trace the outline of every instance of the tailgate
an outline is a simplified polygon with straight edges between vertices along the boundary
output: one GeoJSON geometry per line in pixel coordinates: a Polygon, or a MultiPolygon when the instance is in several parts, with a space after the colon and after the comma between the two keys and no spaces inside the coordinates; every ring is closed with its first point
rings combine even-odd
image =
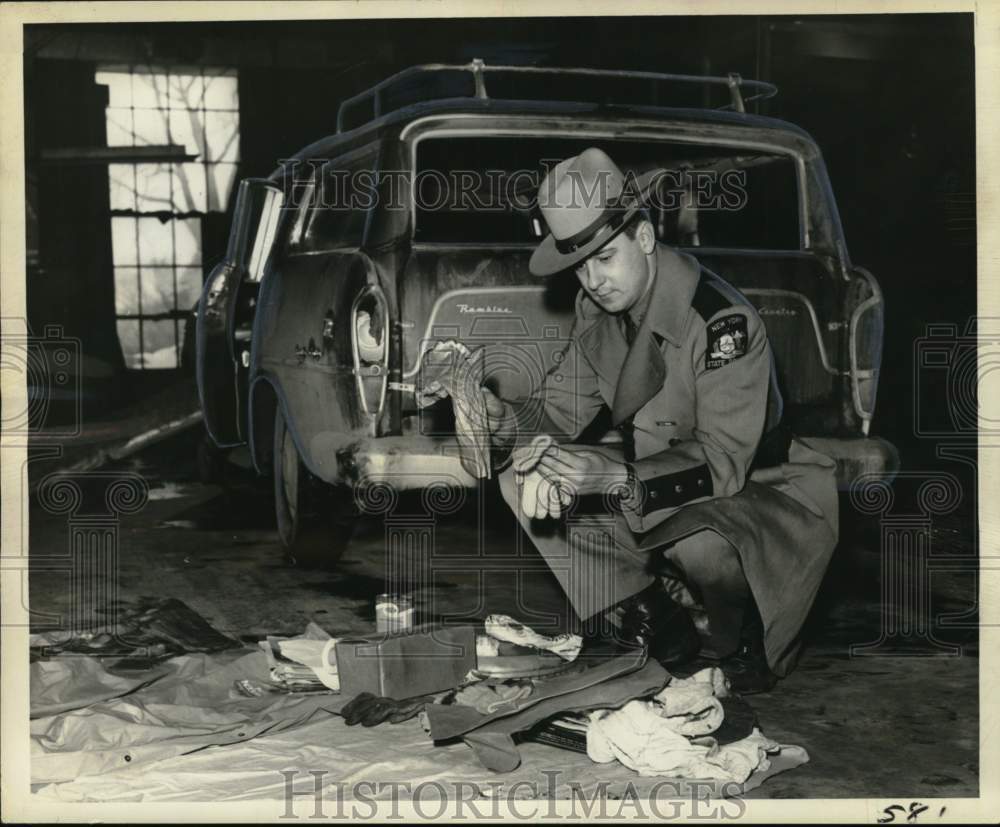
{"type": "Polygon", "coordinates": [[[516,400],[529,396],[552,367],[569,340],[574,317],[574,298],[579,286],[573,275],[546,281],[530,276],[527,265],[530,249],[419,248],[415,246],[400,286],[400,307],[403,326],[403,382],[420,384],[419,372],[423,353],[437,342],[455,339],[472,349],[486,347],[485,370],[488,384],[505,399],[516,400]]]}

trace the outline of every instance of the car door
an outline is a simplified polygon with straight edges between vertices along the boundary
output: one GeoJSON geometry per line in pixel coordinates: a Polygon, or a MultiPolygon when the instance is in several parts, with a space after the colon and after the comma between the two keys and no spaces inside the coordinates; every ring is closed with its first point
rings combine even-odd
{"type": "Polygon", "coordinates": [[[239,186],[227,251],[223,260],[213,269],[205,283],[198,305],[196,332],[197,357],[196,362],[197,384],[205,424],[209,434],[220,447],[232,447],[246,442],[248,433],[247,388],[250,362],[251,334],[260,286],[270,265],[282,211],[283,193],[280,184],[267,179],[251,178],[242,181],[239,186]]]}
{"type": "Polygon", "coordinates": [[[371,201],[355,197],[353,175],[372,174],[377,163],[377,144],[330,161],[319,169],[310,199],[296,216],[277,263],[261,291],[252,366],[252,383],[265,380],[272,386],[302,460],[313,474],[329,482],[338,478],[337,451],[352,441],[375,435],[375,423],[386,394],[388,367],[388,310],[373,263],[363,246],[371,201]]]}

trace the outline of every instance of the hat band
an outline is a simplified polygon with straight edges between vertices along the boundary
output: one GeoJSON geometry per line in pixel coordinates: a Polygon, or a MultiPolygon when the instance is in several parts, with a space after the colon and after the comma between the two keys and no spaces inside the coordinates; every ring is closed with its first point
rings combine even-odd
{"type": "Polygon", "coordinates": [[[595,238],[598,232],[606,226],[610,227],[612,232],[620,228],[629,214],[629,209],[619,206],[612,206],[605,209],[598,218],[582,230],[567,238],[554,240],[557,251],[564,255],[572,254],[588,244],[595,238]]]}

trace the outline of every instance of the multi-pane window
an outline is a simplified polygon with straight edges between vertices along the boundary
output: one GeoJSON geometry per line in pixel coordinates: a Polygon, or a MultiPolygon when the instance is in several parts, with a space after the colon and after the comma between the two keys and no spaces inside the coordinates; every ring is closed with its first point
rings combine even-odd
{"type": "Polygon", "coordinates": [[[203,280],[201,216],[212,211],[224,212],[235,180],[239,153],[238,89],[236,71],[205,68],[186,69],[132,66],[101,68],[95,79],[110,88],[106,120],[108,146],[116,147],[184,146],[186,158],[182,160],[116,163],[109,164],[112,243],[118,334],[128,367],[135,368],[175,368],[179,363],[184,320],[199,296],[203,280]]]}

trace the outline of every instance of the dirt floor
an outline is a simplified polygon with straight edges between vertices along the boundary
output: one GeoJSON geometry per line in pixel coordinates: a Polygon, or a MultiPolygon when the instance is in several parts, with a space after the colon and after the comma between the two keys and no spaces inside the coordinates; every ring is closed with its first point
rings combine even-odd
{"type": "MultiPolygon", "coordinates": [[[[460,496],[430,519],[420,495],[401,497],[390,515],[363,518],[338,565],[327,570],[290,565],[278,547],[268,484],[237,467],[229,467],[219,484],[201,482],[194,457],[201,430],[196,428],[104,470],[109,474],[138,473],[149,483],[149,501],[137,512],[120,518],[117,599],[127,601],[146,595],[179,598],[228,635],[253,643],[267,634],[299,634],[311,619],[334,635],[369,632],[373,627],[373,597],[386,589],[387,547],[403,528],[435,550],[435,558],[407,569],[402,586],[412,592],[423,617],[480,619],[491,612],[509,613],[549,631],[574,625],[557,584],[524,539],[492,486],[460,496]]],[[[748,797],[774,798],[897,797],[904,806],[923,797],[978,795],[979,720],[975,574],[970,565],[937,566],[930,580],[933,627],[901,626],[896,638],[881,640],[907,613],[882,597],[884,567],[879,523],[859,517],[845,500],[841,543],[805,632],[807,645],[797,669],[771,692],[751,698],[765,733],[778,741],[805,746],[812,760],[805,766],[771,779],[748,797]]],[[[30,513],[31,551],[30,599],[34,632],[59,627],[70,612],[67,568],[73,515],[33,502],[30,513]]],[[[960,562],[974,552],[974,522],[954,515],[934,523],[929,538],[937,558],[960,562]]],[[[100,512],[111,477],[90,476],[84,484],[89,494],[75,512],[100,512]]],[[[48,473],[44,458],[31,465],[32,478],[48,473]]]]}

